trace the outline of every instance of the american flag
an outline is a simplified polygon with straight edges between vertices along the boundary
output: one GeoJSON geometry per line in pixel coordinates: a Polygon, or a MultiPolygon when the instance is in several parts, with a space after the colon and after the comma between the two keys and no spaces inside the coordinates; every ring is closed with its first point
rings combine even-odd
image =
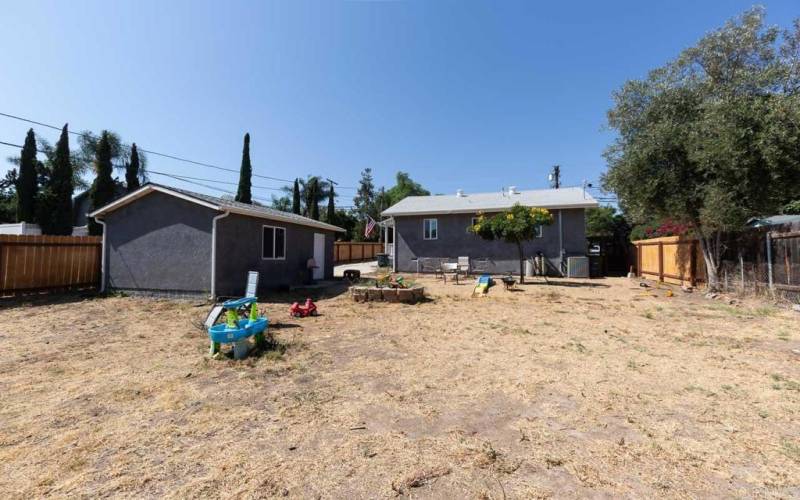
{"type": "Polygon", "coordinates": [[[367,223],[365,227],[364,236],[365,238],[369,236],[373,230],[376,225],[376,221],[373,219],[368,215],[367,216],[367,223]]]}

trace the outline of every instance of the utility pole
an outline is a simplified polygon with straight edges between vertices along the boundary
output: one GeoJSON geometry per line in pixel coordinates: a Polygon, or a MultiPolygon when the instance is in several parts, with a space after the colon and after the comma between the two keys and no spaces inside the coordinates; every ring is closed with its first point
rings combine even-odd
{"type": "Polygon", "coordinates": [[[587,188],[592,188],[593,186],[593,184],[588,182],[588,180],[584,179],[582,184],[583,190],[583,197],[585,200],[586,196],[586,192],[587,188]]]}
{"type": "Polygon", "coordinates": [[[551,173],[548,177],[551,183],[551,187],[555,189],[559,189],[561,184],[560,179],[560,165],[554,165],[551,173]]]}

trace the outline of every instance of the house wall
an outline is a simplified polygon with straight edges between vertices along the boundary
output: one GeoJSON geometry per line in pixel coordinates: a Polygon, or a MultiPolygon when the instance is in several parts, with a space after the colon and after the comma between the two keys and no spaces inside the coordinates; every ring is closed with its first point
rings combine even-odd
{"type": "Polygon", "coordinates": [[[325,233],[325,279],[331,279],[333,275],[333,254],[334,232],[294,224],[233,214],[218,221],[217,225],[216,294],[224,296],[241,296],[244,292],[247,270],[260,271],[259,294],[272,289],[304,284],[308,275],[306,265],[308,259],[313,256],[313,245],[314,233],[325,233]],[[262,229],[263,225],[269,225],[286,228],[286,260],[262,260],[262,229]]]}
{"type": "Polygon", "coordinates": [[[216,211],[166,194],[155,192],[113,211],[106,216],[107,285],[113,289],[155,292],[183,292],[210,293],[211,223],[216,211]]]}
{"type": "MultiPolygon", "coordinates": [[[[417,272],[416,258],[443,258],[455,260],[460,256],[468,256],[472,259],[488,258],[493,261],[492,272],[501,273],[510,271],[515,273],[519,272],[518,250],[516,246],[502,241],[488,241],[466,231],[475,214],[451,214],[432,216],[395,216],[396,239],[395,260],[397,272],[417,272]],[[423,221],[427,218],[438,218],[438,240],[423,240],[423,221]]],[[[560,269],[561,257],[559,253],[559,213],[561,211],[565,256],[586,255],[585,218],[584,209],[551,210],[554,217],[554,224],[543,227],[542,237],[526,242],[523,246],[525,258],[535,256],[540,250],[550,262],[554,269],[560,269]]]]}

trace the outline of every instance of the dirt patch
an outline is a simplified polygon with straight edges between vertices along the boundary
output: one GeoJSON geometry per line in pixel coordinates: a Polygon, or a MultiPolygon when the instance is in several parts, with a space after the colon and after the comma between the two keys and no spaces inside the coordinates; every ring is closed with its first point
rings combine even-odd
{"type": "Polygon", "coordinates": [[[504,498],[611,496],[740,496],[793,497],[800,493],[800,358],[791,351],[800,348],[796,314],[756,302],[721,306],[696,294],[671,296],[624,279],[536,283],[511,293],[494,286],[485,297],[471,298],[472,288],[420,278],[430,298],[421,304],[354,303],[347,294],[319,300],[321,317],[289,319],[285,297],[258,305],[270,317],[280,349],[242,361],[207,359],[207,336],[195,326],[208,310],[185,302],[116,298],[20,304],[0,310],[0,321],[7,326],[0,339],[0,490],[18,498],[45,496],[288,497],[352,498],[406,496],[504,498]]]}

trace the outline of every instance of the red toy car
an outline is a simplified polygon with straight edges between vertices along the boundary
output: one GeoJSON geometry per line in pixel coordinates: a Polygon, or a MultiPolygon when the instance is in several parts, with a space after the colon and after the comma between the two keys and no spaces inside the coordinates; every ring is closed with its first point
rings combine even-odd
{"type": "Polygon", "coordinates": [[[297,317],[318,316],[317,307],[311,299],[307,298],[304,304],[301,306],[299,302],[294,302],[290,308],[290,316],[297,317]]]}

